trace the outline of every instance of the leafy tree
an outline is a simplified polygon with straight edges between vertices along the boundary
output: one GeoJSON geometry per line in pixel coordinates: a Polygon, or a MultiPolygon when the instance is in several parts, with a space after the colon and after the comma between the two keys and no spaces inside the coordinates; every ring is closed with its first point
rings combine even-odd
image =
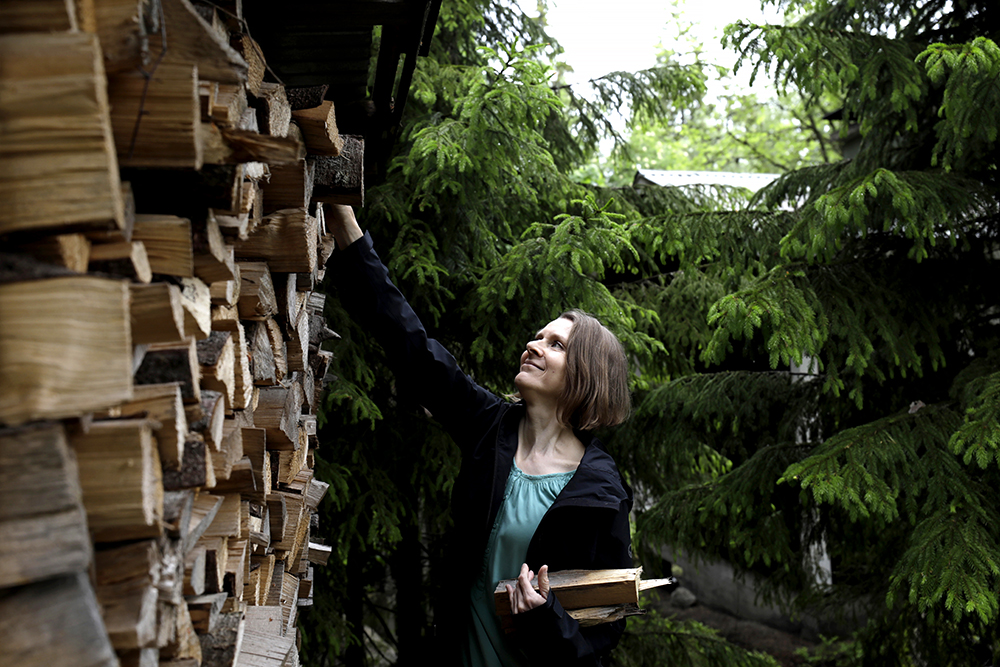
{"type": "Polygon", "coordinates": [[[659,217],[665,252],[679,264],[670,287],[689,294],[683,283],[699,286],[708,326],[690,327],[699,345],[693,372],[650,389],[631,423],[613,441],[653,506],[638,521],[645,543],[667,542],[735,563],[740,571],[765,575],[762,596],[807,608],[853,611],[862,622],[858,663],[874,665],[990,665],[999,658],[998,607],[1000,600],[1000,456],[1000,389],[997,153],[1000,7],[988,1],[792,0],[780,4],[802,18],[789,27],[733,24],[726,34],[744,62],[802,100],[839,100],[844,124],[858,123],[863,141],[854,159],[790,170],[742,210],[711,214],[667,213],[659,217]],[[832,582],[817,578],[813,547],[824,543],[832,560],[832,582]]]}
{"type": "MultiPolygon", "coordinates": [[[[775,117],[734,119],[731,132],[790,170],[752,201],[741,191],[583,185],[578,178],[604,136],[624,145],[625,138],[608,118],[624,102],[637,111],[633,127],[668,128],[690,117],[704,118],[705,141],[720,140],[702,103],[708,69],[671,60],[636,76],[618,73],[599,81],[594,94],[563,86],[543,63],[557,52],[538,25],[507,4],[457,0],[443,4],[432,55],[420,63],[398,148],[385,184],[370,192],[363,219],[395,278],[431,330],[481,383],[501,393],[511,390],[511,367],[529,333],[570,305],[592,311],[621,335],[634,362],[637,408],[631,423],[603,436],[640,495],[636,544],[647,567],[664,542],[732,562],[740,572],[763,575],[762,596],[787,605],[856,612],[866,622],[858,643],[861,664],[980,664],[997,656],[1000,364],[997,291],[997,9],[987,0],[791,0],[782,3],[798,20],[792,27],[733,25],[728,39],[757,74],[770,74],[788,95],[790,118],[813,119],[840,107],[843,128],[858,124],[864,139],[856,158],[837,161],[817,147],[777,151],[743,129],[774,127],[775,117]],[[833,582],[818,585],[812,547],[823,543],[833,563],[833,582]]],[[[377,350],[330,299],[330,319],[341,334],[325,418],[319,473],[333,483],[320,528],[339,551],[317,583],[316,612],[306,616],[309,664],[362,664],[366,655],[406,665],[433,633],[426,572],[436,570],[458,456],[450,442],[410,397],[397,396],[377,350]]],[[[700,628],[654,618],[632,622],[618,658],[629,664],[768,664],[768,659],[728,648],[700,628]]]]}

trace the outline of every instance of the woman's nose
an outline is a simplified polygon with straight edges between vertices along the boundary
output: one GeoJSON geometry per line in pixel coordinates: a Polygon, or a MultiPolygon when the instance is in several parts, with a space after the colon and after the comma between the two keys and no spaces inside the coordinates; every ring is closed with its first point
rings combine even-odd
{"type": "Polygon", "coordinates": [[[527,343],[526,347],[529,353],[539,356],[541,356],[541,350],[539,345],[537,341],[532,340],[527,343]]]}

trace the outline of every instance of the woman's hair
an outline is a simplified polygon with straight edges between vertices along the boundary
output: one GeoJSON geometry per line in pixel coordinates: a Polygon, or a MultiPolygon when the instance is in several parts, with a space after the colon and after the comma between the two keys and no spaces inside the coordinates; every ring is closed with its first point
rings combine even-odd
{"type": "Polygon", "coordinates": [[[573,322],[567,343],[566,387],[559,401],[559,419],[577,430],[589,430],[604,426],[612,426],[622,423],[630,414],[631,402],[628,384],[628,363],[624,348],[616,336],[592,316],[576,309],[565,312],[560,316],[573,322]]]}

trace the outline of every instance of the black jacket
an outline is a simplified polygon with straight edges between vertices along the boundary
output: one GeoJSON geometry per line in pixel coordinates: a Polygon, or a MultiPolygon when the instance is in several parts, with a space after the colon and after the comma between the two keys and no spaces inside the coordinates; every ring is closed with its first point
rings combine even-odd
{"type": "MultiPolygon", "coordinates": [[[[449,576],[450,603],[443,606],[436,620],[446,647],[462,645],[469,612],[466,593],[476,578],[498,512],[517,445],[517,429],[526,409],[522,403],[510,403],[483,389],[461,371],[451,354],[427,334],[415,313],[388,277],[367,236],[332,257],[329,263],[344,307],[385,349],[401,391],[418,399],[451,434],[462,450],[462,466],[452,496],[456,539],[451,539],[449,576]]],[[[633,494],[602,444],[588,432],[576,432],[586,449],[577,471],[543,517],[530,542],[526,562],[535,573],[545,563],[550,570],[632,568],[629,520],[633,494]]],[[[517,641],[534,665],[597,665],[617,643],[625,626],[625,620],[582,629],[562,608],[555,595],[550,595],[545,605],[514,617],[517,641]]]]}

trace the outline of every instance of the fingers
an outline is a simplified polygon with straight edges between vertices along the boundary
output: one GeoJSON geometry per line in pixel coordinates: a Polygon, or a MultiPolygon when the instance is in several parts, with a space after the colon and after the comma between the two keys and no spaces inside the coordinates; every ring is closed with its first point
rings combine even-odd
{"type": "Polygon", "coordinates": [[[548,596],[549,588],[547,565],[541,568],[539,574],[539,591],[535,591],[531,583],[536,574],[529,569],[527,564],[523,564],[515,584],[505,584],[511,608],[512,614],[522,613],[544,604],[548,596]],[[544,575],[544,593],[541,588],[544,575]]]}
{"type": "Polygon", "coordinates": [[[542,565],[538,574],[538,593],[542,598],[547,600],[550,589],[550,585],[548,575],[548,565],[542,565]]]}

